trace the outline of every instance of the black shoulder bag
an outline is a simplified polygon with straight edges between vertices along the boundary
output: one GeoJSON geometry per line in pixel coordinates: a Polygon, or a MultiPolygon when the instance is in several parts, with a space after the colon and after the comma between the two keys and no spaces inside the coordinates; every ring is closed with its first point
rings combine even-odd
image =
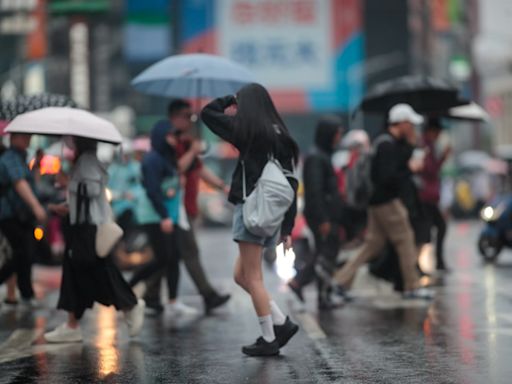
{"type": "Polygon", "coordinates": [[[76,209],[77,215],[75,224],[70,225],[69,232],[68,256],[74,266],[83,269],[91,268],[95,265],[97,258],[95,246],[97,226],[90,222],[90,200],[87,194],[87,187],[85,183],[79,183],[77,193],[76,209]],[[80,223],[82,208],[85,208],[84,215],[85,221],[80,223]]]}

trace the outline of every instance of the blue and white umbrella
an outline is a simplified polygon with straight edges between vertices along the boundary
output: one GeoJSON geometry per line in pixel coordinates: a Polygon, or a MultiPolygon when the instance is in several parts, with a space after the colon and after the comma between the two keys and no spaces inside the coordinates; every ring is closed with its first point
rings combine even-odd
{"type": "Polygon", "coordinates": [[[131,83],[137,91],[153,95],[169,97],[197,99],[211,97],[217,97],[236,93],[242,86],[255,81],[254,75],[247,69],[241,65],[223,57],[207,54],[185,54],[168,57],[154,64],[133,79],[131,83]]]}

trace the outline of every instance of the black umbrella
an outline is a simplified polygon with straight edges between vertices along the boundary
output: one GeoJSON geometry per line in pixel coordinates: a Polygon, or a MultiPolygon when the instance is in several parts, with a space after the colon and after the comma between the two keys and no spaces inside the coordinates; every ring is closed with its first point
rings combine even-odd
{"type": "Polygon", "coordinates": [[[461,105],[467,104],[467,101],[460,100],[458,96],[458,89],[448,82],[426,76],[404,76],[376,84],[367,94],[359,107],[366,112],[376,112],[385,113],[393,106],[399,103],[406,103],[412,106],[418,113],[427,113],[437,111],[444,110],[461,105]]]}
{"type": "Polygon", "coordinates": [[[65,95],[53,94],[41,94],[29,96],[19,96],[10,101],[0,103],[0,120],[4,120],[9,121],[14,119],[17,115],[39,109],[49,107],[69,107],[76,108],[79,106],[72,99],[65,95]]]}

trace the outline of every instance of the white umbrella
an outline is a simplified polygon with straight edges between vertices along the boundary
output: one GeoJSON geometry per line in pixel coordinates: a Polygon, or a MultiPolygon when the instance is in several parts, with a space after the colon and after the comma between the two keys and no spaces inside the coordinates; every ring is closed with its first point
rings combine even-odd
{"type": "Polygon", "coordinates": [[[469,104],[465,105],[456,107],[449,109],[448,113],[448,117],[453,118],[464,120],[481,121],[485,122],[489,120],[489,114],[485,111],[483,107],[473,102],[469,104]]]}
{"type": "Polygon", "coordinates": [[[26,113],[17,116],[7,127],[5,133],[19,133],[62,136],[64,135],[77,136],[114,144],[118,144],[122,142],[122,136],[114,125],[108,121],[84,110],[68,108],[69,107],[49,107],[26,113]]]}

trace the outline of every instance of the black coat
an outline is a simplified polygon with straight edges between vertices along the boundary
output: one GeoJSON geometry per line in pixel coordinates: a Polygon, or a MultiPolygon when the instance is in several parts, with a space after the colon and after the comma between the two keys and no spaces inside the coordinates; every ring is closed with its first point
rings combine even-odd
{"type": "MultiPolygon", "coordinates": [[[[239,150],[240,154],[232,179],[230,193],[228,199],[232,204],[239,204],[243,202],[243,183],[241,157],[244,161],[246,174],[246,192],[247,196],[254,190],[256,183],[260,177],[268,159],[267,155],[263,153],[260,149],[268,143],[257,143],[257,139],[251,144],[236,142],[233,132],[234,130],[234,118],[224,113],[225,109],[234,103],[234,96],[226,96],[214,100],[204,107],[201,113],[201,117],[205,124],[209,127],[212,132],[233,145],[239,150]]],[[[275,157],[281,163],[282,167],[293,172],[293,151],[280,141],[275,146],[276,150],[275,157]]],[[[286,214],[282,225],[281,232],[283,236],[291,234],[293,227],[297,209],[295,200],[286,214]]],[[[298,186],[297,180],[289,178],[289,182],[296,193],[298,186]]]]}
{"type": "Polygon", "coordinates": [[[326,222],[339,222],[341,217],[342,203],[342,198],[338,187],[337,178],[331,160],[334,136],[338,133],[338,125],[328,124],[319,124],[316,131],[315,138],[315,149],[307,158],[304,165],[303,173],[303,177],[305,196],[305,206],[304,213],[307,221],[310,226],[315,227],[326,222]]]}

